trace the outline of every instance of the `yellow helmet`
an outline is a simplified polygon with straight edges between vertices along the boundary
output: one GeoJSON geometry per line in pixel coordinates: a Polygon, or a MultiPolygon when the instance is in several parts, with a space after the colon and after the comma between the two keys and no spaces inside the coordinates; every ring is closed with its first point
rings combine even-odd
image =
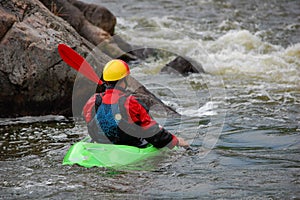
{"type": "Polygon", "coordinates": [[[106,64],[103,70],[103,77],[104,81],[116,81],[121,79],[125,77],[130,74],[129,66],[128,66],[126,62],[123,61],[118,59],[113,59],[115,60],[112,60],[106,64]]]}

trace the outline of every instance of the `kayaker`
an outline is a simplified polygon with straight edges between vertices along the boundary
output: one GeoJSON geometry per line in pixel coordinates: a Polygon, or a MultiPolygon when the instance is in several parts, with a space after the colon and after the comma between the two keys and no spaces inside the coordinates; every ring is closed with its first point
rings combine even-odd
{"type": "Polygon", "coordinates": [[[128,145],[140,147],[145,147],[149,143],[158,148],[166,147],[173,148],[174,146],[189,147],[189,145],[183,138],[177,137],[169,132],[158,124],[149,114],[146,106],[142,102],[132,95],[127,94],[125,90],[127,86],[127,80],[130,70],[126,62],[116,59],[114,59],[106,64],[103,70],[103,79],[106,84],[106,91],[102,93],[97,93],[89,99],[83,109],[83,113],[88,126],[88,130],[90,135],[95,142],[102,143],[108,143],[128,145]]]}

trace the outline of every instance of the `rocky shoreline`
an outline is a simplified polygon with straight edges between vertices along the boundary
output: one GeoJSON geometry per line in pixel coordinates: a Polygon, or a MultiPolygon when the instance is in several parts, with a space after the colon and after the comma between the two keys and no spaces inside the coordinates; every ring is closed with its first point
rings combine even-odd
{"type": "MultiPolygon", "coordinates": [[[[80,111],[84,103],[94,90],[95,86],[84,77],[76,78],[77,73],[63,62],[58,54],[57,49],[58,44],[63,43],[72,47],[85,58],[100,42],[105,44],[105,51],[97,51],[97,62],[93,65],[100,74],[104,65],[112,58],[120,58],[126,61],[137,60],[151,55],[154,50],[133,51],[131,45],[119,37],[114,37],[114,28],[117,22],[116,17],[107,9],[98,5],[88,4],[75,0],[1,0],[0,5],[0,81],[1,86],[0,103],[0,117],[13,117],[33,115],[39,115],[56,114],[68,116],[72,116],[72,98],[79,98],[83,101],[78,105],[78,112],[80,111]],[[89,88],[83,88],[74,94],[73,87],[80,87],[81,84],[89,88]],[[78,80],[74,86],[75,79],[78,80]]],[[[165,105],[141,84],[132,77],[130,81],[131,86],[129,89],[145,101],[149,107],[157,104],[161,106],[170,114],[177,114],[175,110],[165,105]]],[[[175,68],[179,73],[200,72],[191,67],[189,62],[184,65],[183,59],[176,59],[166,66],[168,68],[175,66],[175,68]]]]}

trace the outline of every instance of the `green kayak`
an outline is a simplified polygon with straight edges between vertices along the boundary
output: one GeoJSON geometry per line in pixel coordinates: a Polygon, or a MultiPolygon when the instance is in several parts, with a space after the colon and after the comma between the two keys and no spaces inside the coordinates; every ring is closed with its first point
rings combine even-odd
{"type": "Polygon", "coordinates": [[[149,144],[146,148],[140,148],[132,146],[122,145],[105,144],[95,143],[91,143],[89,136],[81,141],[74,144],[70,148],[66,154],[63,161],[63,165],[70,165],[77,164],[81,166],[88,167],[95,167],[118,168],[136,163],[141,164],[141,161],[160,155],[168,150],[168,148],[158,149],[149,144]]]}

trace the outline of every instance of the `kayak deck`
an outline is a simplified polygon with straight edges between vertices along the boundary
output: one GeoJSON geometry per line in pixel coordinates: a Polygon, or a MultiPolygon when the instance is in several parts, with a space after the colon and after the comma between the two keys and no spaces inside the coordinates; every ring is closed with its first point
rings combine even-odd
{"type": "Polygon", "coordinates": [[[88,137],[81,141],[76,143],[70,147],[63,160],[63,165],[70,165],[77,164],[81,166],[89,168],[90,167],[99,167],[114,168],[122,166],[130,165],[154,156],[160,155],[166,148],[162,149],[158,149],[149,144],[146,148],[140,148],[132,146],[108,144],[90,143],[90,138],[88,137]]]}

